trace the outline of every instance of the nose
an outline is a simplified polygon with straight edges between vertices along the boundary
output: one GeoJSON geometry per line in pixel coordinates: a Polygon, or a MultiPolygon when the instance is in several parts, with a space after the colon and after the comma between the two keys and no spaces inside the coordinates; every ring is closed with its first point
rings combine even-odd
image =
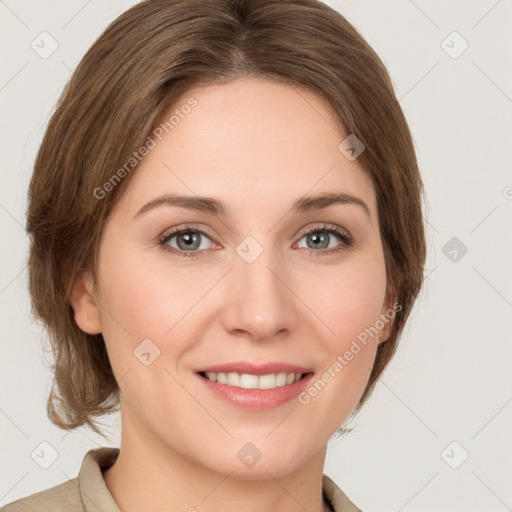
{"type": "Polygon", "coordinates": [[[222,315],[223,324],[228,333],[242,335],[257,341],[271,340],[277,336],[285,336],[295,331],[298,318],[297,306],[299,302],[293,291],[293,277],[285,262],[279,260],[270,249],[265,249],[258,258],[250,263],[236,253],[233,260],[234,266],[227,277],[225,285],[225,300],[222,315]]]}

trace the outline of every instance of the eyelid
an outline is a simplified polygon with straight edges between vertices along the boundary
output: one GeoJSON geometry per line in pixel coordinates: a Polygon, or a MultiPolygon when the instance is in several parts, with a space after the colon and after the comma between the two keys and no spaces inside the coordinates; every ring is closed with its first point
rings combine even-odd
{"type": "Polygon", "coordinates": [[[196,231],[206,235],[211,238],[214,238],[215,236],[209,228],[196,226],[192,225],[194,223],[184,223],[186,224],[176,226],[165,230],[156,238],[160,241],[169,237],[169,236],[178,234],[184,231],[196,231]]]}
{"type": "Polygon", "coordinates": [[[301,238],[305,235],[309,234],[310,232],[321,231],[327,231],[331,229],[337,232],[342,235],[344,235],[348,238],[352,239],[352,235],[346,229],[341,227],[334,224],[326,223],[319,223],[303,230],[299,231],[301,238]]]}

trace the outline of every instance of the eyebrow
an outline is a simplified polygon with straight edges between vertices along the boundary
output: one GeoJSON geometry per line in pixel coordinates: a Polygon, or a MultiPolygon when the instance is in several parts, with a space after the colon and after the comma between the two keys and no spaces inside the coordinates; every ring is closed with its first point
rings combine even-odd
{"type": "MultiPolygon", "coordinates": [[[[158,197],[150,201],[141,208],[134,217],[134,219],[153,209],[162,205],[180,207],[193,210],[210,213],[219,216],[225,216],[229,214],[229,210],[225,204],[220,200],[206,196],[192,196],[172,194],[167,194],[158,197]]],[[[370,219],[372,217],[368,206],[361,198],[345,193],[323,193],[310,196],[304,196],[296,200],[291,207],[291,213],[300,213],[320,210],[334,204],[352,204],[361,207],[370,219]]]]}

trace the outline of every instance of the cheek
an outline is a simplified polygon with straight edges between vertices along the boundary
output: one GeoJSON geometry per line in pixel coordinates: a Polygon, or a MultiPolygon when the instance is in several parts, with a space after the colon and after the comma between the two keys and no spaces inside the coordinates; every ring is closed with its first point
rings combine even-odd
{"type": "MultiPolygon", "coordinates": [[[[211,286],[211,282],[200,279],[185,266],[176,268],[170,275],[168,265],[164,268],[134,250],[114,251],[115,243],[103,249],[100,268],[102,301],[101,318],[103,333],[113,365],[118,367],[118,373],[125,372],[133,366],[134,360],[134,352],[144,340],[150,339],[166,358],[168,364],[183,348],[173,334],[180,332],[180,339],[188,339],[182,334],[189,329],[193,330],[194,306],[211,286]]],[[[189,339],[193,338],[193,333],[189,333],[189,339]]]]}
{"type": "Polygon", "coordinates": [[[378,254],[370,260],[353,261],[351,265],[342,266],[331,272],[323,279],[321,288],[318,281],[305,283],[304,289],[309,291],[307,295],[322,321],[328,328],[328,335],[323,337],[328,343],[327,349],[329,353],[334,354],[345,350],[356,339],[371,341],[377,341],[376,330],[376,325],[382,327],[378,317],[382,311],[386,290],[386,275],[384,261],[378,254]],[[313,289],[314,295],[310,295],[313,289]]]}
{"type": "Polygon", "coordinates": [[[315,322],[321,326],[317,332],[317,338],[324,354],[321,368],[310,385],[299,397],[299,402],[307,407],[311,406],[332,412],[323,419],[325,425],[334,430],[346,419],[359,400],[367,384],[375,360],[379,330],[382,326],[381,314],[386,290],[386,280],[384,260],[377,255],[371,262],[361,260],[331,273],[330,279],[323,279],[323,292],[318,288],[319,281],[306,283],[310,290],[317,290],[313,296],[309,295],[312,304],[316,304],[318,315],[323,322],[315,322]]]}

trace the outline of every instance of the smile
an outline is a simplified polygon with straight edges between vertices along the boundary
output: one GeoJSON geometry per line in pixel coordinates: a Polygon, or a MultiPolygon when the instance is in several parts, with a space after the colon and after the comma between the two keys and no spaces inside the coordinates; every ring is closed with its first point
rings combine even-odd
{"type": "Polygon", "coordinates": [[[314,375],[314,372],[302,373],[287,373],[281,372],[258,375],[234,372],[197,372],[196,374],[202,384],[213,396],[234,407],[250,410],[261,411],[274,408],[296,399],[299,394],[306,389],[314,375]]]}

